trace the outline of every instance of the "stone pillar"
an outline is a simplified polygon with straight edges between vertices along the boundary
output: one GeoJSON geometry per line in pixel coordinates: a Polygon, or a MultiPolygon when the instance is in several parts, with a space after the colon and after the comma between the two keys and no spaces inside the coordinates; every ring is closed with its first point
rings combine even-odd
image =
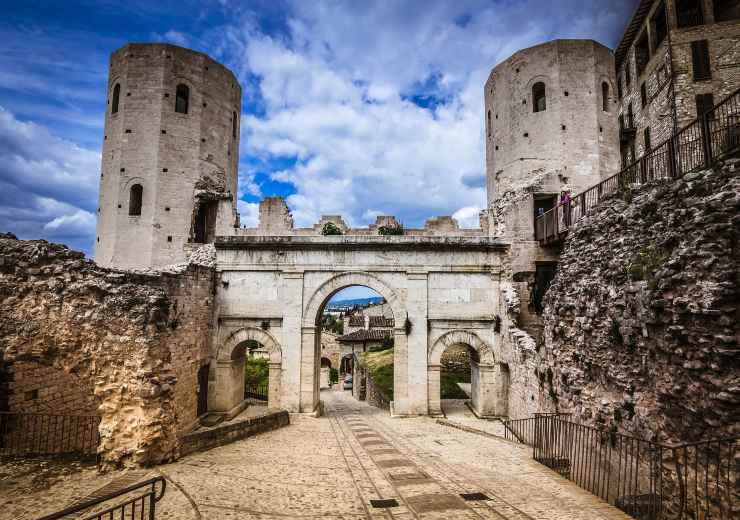
{"type": "Polygon", "coordinates": [[[301,404],[300,386],[301,376],[302,332],[303,273],[297,272],[282,272],[279,299],[284,304],[282,330],[282,369],[279,401],[282,408],[290,412],[299,412],[301,404]]]}
{"type": "Polygon", "coordinates": [[[429,411],[429,415],[435,416],[438,415],[442,416],[441,401],[441,386],[440,381],[441,365],[429,365],[427,370],[428,388],[429,403],[428,407],[429,411]]]}
{"type": "Polygon", "coordinates": [[[301,330],[300,371],[300,412],[311,413],[315,411],[320,402],[318,372],[319,364],[317,342],[320,336],[316,332],[316,326],[306,327],[305,325],[301,330]]]}
{"type": "Polygon", "coordinates": [[[479,417],[488,417],[496,415],[496,409],[495,366],[486,364],[476,364],[471,362],[472,374],[471,383],[478,383],[471,385],[472,403],[473,408],[479,417]]]}
{"type": "Polygon", "coordinates": [[[236,361],[228,360],[226,361],[220,360],[215,363],[215,384],[213,390],[209,389],[208,407],[209,411],[220,412],[228,412],[240,404],[244,399],[244,360],[236,361]]]}
{"type": "MultiPolygon", "coordinates": [[[[406,308],[411,325],[411,330],[410,334],[402,336],[397,328],[394,337],[396,342],[394,357],[394,398],[391,411],[395,415],[426,415],[428,411],[428,394],[427,371],[428,346],[427,307],[428,303],[427,284],[427,273],[407,273],[407,295],[406,308]]],[[[405,335],[404,327],[406,316],[395,317],[397,325],[405,335]]]]}
{"type": "Polygon", "coordinates": [[[280,400],[281,394],[281,384],[282,368],[281,363],[269,363],[268,390],[268,408],[280,408],[281,404],[280,400]]]}
{"type": "Polygon", "coordinates": [[[508,365],[502,363],[496,364],[495,385],[495,414],[499,416],[508,416],[508,407],[509,393],[510,377],[508,365]]]}

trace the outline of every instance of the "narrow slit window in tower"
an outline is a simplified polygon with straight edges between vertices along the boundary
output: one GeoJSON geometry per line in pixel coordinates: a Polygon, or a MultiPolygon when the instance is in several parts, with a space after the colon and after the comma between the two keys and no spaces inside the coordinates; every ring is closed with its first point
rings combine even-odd
{"type": "Polygon", "coordinates": [[[119,108],[120,88],[120,84],[116,84],[113,89],[112,95],[111,106],[111,113],[114,114],[118,112],[119,108]]]}
{"type": "Polygon", "coordinates": [[[538,82],[533,85],[532,89],[533,107],[533,112],[541,112],[546,110],[546,85],[542,82],[538,82]]]}
{"type": "Polygon", "coordinates": [[[609,111],[609,93],[610,91],[608,82],[602,82],[602,109],[605,113],[609,111]]]}
{"type": "Polygon", "coordinates": [[[142,185],[138,184],[133,184],[130,189],[129,206],[129,216],[137,216],[141,215],[143,195],[143,189],[142,185]]]}
{"type": "Polygon", "coordinates": [[[189,107],[189,87],[184,84],[179,84],[176,88],[176,94],[175,111],[178,113],[187,114],[189,107]]]}

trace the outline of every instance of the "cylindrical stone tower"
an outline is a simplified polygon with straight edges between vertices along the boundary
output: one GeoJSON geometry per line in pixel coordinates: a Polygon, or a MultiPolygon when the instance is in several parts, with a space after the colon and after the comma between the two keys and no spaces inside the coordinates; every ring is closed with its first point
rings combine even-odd
{"type": "Polygon", "coordinates": [[[598,182],[601,178],[617,172],[619,152],[614,62],[613,54],[609,49],[592,40],[557,40],[519,51],[493,69],[485,86],[486,159],[488,203],[490,208],[505,192],[523,190],[556,194],[563,188],[576,193],[598,182]]]}
{"type": "Polygon", "coordinates": [[[241,98],[241,87],[232,72],[202,53],[167,44],[130,44],[112,53],[110,63],[97,223],[95,258],[99,265],[124,268],[160,267],[185,260],[188,251],[213,240],[217,230],[238,226],[236,208],[241,98]]]}

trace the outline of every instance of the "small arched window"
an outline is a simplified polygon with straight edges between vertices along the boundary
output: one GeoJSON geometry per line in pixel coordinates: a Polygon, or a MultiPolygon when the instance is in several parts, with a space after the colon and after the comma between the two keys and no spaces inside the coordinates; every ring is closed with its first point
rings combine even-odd
{"type": "Polygon", "coordinates": [[[113,89],[111,103],[111,113],[113,114],[117,113],[119,109],[120,89],[120,84],[117,83],[113,89]]]}
{"type": "Polygon", "coordinates": [[[232,134],[234,139],[236,139],[237,135],[237,114],[234,110],[234,112],[232,112],[232,134]]]}
{"type": "Polygon", "coordinates": [[[610,92],[609,86],[607,82],[602,82],[602,109],[605,113],[609,111],[609,90],[610,92]]]}
{"type": "Polygon", "coordinates": [[[533,108],[533,112],[540,112],[546,110],[546,85],[542,82],[538,82],[533,85],[532,90],[533,108]]]}
{"type": "Polygon", "coordinates": [[[130,189],[129,206],[129,216],[136,216],[141,215],[143,194],[143,189],[142,185],[138,184],[133,184],[130,189]]]}
{"type": "Polygon", "coordinates": [[[175,111],[178,113],[187,114],[189,106],[189,87],[184,84],[179,84],[176,88],[176,92],[175,111]]]}
{"type": "Polygon", "coordinates": [[[487,127],[488,137],[491,138],[492,136],[492,127],[491,112],[492,111],[488,110],[487,115],[487,127]]]}

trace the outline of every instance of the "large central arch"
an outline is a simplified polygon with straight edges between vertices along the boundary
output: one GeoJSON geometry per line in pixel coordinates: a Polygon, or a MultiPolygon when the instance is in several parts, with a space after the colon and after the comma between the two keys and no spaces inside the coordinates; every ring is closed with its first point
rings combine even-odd
{"type": "Polygon", "coordinates": [[[404,324],[407,316],[407,312],[396,290],[376,275],[366,272],[343,272],[332,276],[318,287],[306,301],[302,314],[302,359],[310,362],[310,366],[304,361],[302,366],[301,383],[301,411],[308,412],[315,411],[321,407],[319,381],[321,325],[321,316],[326,305],[334,294],[345,288],[352,286],[361,286],[368,287],[384,297],[391,308],[395,319],[395,325],[393,333],[394,341],[394,399],[406,399],[408,392],[407,355],[407,339],[404,324]]]}

